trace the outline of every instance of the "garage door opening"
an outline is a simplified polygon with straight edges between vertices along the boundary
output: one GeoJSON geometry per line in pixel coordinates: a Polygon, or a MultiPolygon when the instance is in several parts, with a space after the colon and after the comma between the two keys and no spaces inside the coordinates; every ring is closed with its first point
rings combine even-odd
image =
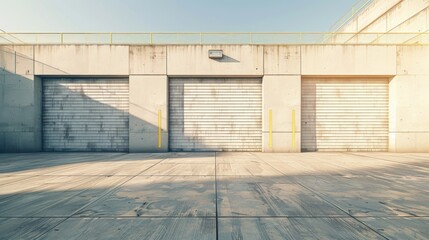
{"type": "Polygon", "coordinates": [[[261,151],[262,147],[262,79],[214,78],[173,78],[169,80],[169,147],[170,151],[238,151],[242,152],[251,151],[261,151]]]}
{"type": "Polygon", "coordinates": [[[372,78],[308,78],[302,80],[302,151],[387,151],[388,149],[388,79],[372,78]]]}
{"type": "Polygon", "coordinates": [[[43,118],[42,122],[43,134],[43,151],[87,151],[124,152],[128,152],[129,136],[129,96],[129,87],[127,78],[45,78],[43,81],[43,118]]]}

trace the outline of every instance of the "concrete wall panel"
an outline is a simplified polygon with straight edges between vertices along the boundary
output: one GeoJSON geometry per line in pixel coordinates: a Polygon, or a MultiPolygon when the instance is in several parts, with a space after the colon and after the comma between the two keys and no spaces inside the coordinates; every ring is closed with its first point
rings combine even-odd
{"type": "Polygon", "coordinates": [[[415,132],[411,133],[405,133],[407,132],[403,133],[396,133],[395,152],[429,152],[429,133],[419,133],[415,132]]]}
{"type": "Polygon", "coordinates": [[[300,152],[300,138],[299,138],[301,130],[301,77],[298,75],[293,76],[279,75],[274,76],[264,76],[263,79],[263,152],[300,152]],[[269,148],[269,131],[270,127],[269,120],[269,112],[270,108],[272,111],[273,143],[273,147],[269,148]],[[295,128],[296,146],[292,148],[292,110],[295,110],[295,128]]]}
{"type": "Polygon", "coordinates": [[[24,76],[4,71],[0,76],[0,110],[0,152],[32,152],[41,150],[41,122],[40,103],[41,99],[39,94],[40,90],[40,79],[36,78],[32,75],[28,75],[24,76]]]}
{"type": "Polygon", "coordinates": [[[366,8],[358,15],[358,31],[361,31],[369,25],[371,24],[384,14],[390,9],[396,5],[403,0],[383,0],[381,1],[375,1],[372,3],[366,8]]]}
{"type": "Polygon", "coordinates": [[[130,46],[130,74],[166,74],[167,54],[167,46],[130,46]]]}
{"type": "Polygon", "coordinates": [[[239,45],[181,45],[179,46],[167,46],[167,74],[171,76],[255,76],[259,76],[263,75],[263,46],[239,45]],[[224,57],[221,59],[210,59],[208,56],[208,50],[223,50],[224,57]]]}
{"type": "Polygon", "coordinates": [[[129,125],[130,137],[129,152],[161,152],[168,151],[168,118],[167,97],[168,81],[167,76],[163,75],[153,76],[142,76],[130,75],[130,111],[129,109],[130,119],[129,125]],[[162,120],[162,147],[158,149],[158,110],[161,110],[162,120]]]}
{"type": "MultiPolygon", "coordinates": [[[[405,21],[396,26],[391,29],[388,29],[392,32],[424,32],[428,30],[428,29],[426,25],[426,11],[422,11],[412,16],[405,21]]],[[[404,36],[408,38],[410,37],[408,36],[404,36]]],[[[404,42],[406,41],[401,41],[404,42]]]]}
{"type": "Polygon", "coordinates": [[[404,152],[421,151],[429,151],[429,138],[429,101],[427,96],[429,92],[429,75],[398,75],[391,80],[390,85],[390,102],[389,106],[390,114],[389,128],[390,134],[390,151],[404,152]]]}
{"type": "Polygon", "coordinates": [[[423,11],[424,14],[426,8],[429,7],[429,1],[425,0],[414,0],[410,1],[402,1],[394,7],[387,13],[386,12],[387,20],[387,30],[390,30],[400,25],[404,22],[411,18],[415,15],[422,11],[423,11]]]}
{"type": "Polygon", "coordinates": [[[300,65],[301,59],[300,50],[300,46],[264,46],[264,75],[271,74],[300,74],[300,70],[301,66],[300,65]]]}
{"type": "Polygon", "coordinates": [[[382,75],[387,76],[396,74],[396,46],[343,46],[327,45],[325,46],[302,46],[301,50],[302,58],[302,75],[382,75]]]}
{"type": "Polygon", "coordinates": [[[35,47],[35,75],[101,75],[105,76],[110,75],[129,75],[129,46],[94,45],[55,45],[51,46],[47,45],[40,45],[35,47]]]}
{"type": "Polygon", "coordinates": [[[397,46],[398,50],[397,53],[398,57],[397,62],[397,75],[414,75],[418,74],[429,75],[429,47],[425,46],[397,46]]]}

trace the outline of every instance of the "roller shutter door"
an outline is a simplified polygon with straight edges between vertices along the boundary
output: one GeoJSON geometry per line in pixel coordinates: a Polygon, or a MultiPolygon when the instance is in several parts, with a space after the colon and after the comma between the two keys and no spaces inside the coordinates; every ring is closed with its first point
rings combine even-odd
{"type": "Polygon", "coordinates": [[[43,145],[44,151],[110,151],[121,152],[128,151],[128,142],[129,137],[128,120],[128,112],[129,90],[128,79],[72,78],[63,78],[57,79],[49,78],[43,80],[43,145]]]}
{"type": "Polygon", "coordinates": [[[369,79],[365,78],[357,79],[317,79],[303,79],[302,84],[302,151],[388,151],[388,79],[369,79]]]}
{"type": "Polygon", "coordinates": [[[173,151],[261,151],[262,143],[262,138],[261,134],[262,126],[262,88],[261,79],[214,79],[170,79],[169,84],[169,148],[173,151]]]}

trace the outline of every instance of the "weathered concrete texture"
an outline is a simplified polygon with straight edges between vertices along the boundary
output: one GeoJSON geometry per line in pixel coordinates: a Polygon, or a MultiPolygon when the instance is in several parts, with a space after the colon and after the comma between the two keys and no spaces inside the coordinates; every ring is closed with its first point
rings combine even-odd
{"type": "Polygon", "coordinates": [[[283,216],[284,217],[308,217],[347,216],[344,212],[326,202],[316,195],[302,186],[287,179],[280,177],[273,177],[269,179],[266,177],[229,177],[225,176],[218,179],[218,195],[221,200],[219,203],[219,216],[224,217],[230,216],[251,217],[283,216]]]}
{"type": "Polygon", "coordinates": [[[402,0],[377,0],[372,3],[369,7],[367,7],[356,17],[339,31],[346,32],[359,32],[370,25],[371,23],[376,22],[376,20],[384,15],[388,10],[392,8],[402,0]]]}
{"type": "Polygon", "coordinates": [[[325,75],[336,76],[361,75],[373,75],[392,76],[396,74],[396,46],[344,46],[327,45],[323,46],[301,46],[302,64],[301,75],[312,75],[321,76],[325,75]]]}
{"type": "Polygon", "coordinates": [[[0,239],[6,239],[4,240],[15,239],[36,239],[66,219],[64,218],[4,218],[0,218],[0,232],[1,234],[0,239]]]}
{"type": "Polygon", "coordinates": [[[191,45],[181,46],[167,46],[168,57],[167,58],[167,74],[170,76],[232,76],[262,76],[264,68],[263,57],[263,46],[239,45],[191,45]],[[210,59],[208,56],[208,50],[222,50],[224,55],[223,59],[210,59]]]}
{"type": "Polygon", "coordinates": [[[100,75],[102,76],[111,75],[121,76],[120,75],[129,75],[129,46],[94,45],[63,45],[45,46],[39,45],[35,47],[35,75],[100,75]]]}
{"type": "Polygon", "coordinates": [[[21,46],[17,45],[15,46],[0,46],[0,72],[5,71],[19,75],[26,76],[30,76],[34,74],[34,68],[33,61],[34,57],[33,46],[21,46]]]}
{"type": "Polygon", "coordinates": [[[429,6],[429,2],[425,0],[415,0],[411,1],[397,0],[377,0],[372,3],[359,14],[340,31],[345,32],[400,32],[423,32],[428,28],[424,21],[420,22],[420,13],[425,13],[425,9],[429,6]]]}
{"type": "Polygon", "coordinates": [[[32,152],[41,150],[41,83],[40,78],[33,76],[33,46],[16,46],[14,47],[1,47],[0,50],[0,141],[0,152],[32,152]]]}
{"type": "Polygon", "coordinates": [[[167,46],[130,46],[130,74],[158,74],[167,75],[167,46]]]}
{"type": "Polygon", "coordinates": [[[386,239],[354,220],[341,218],[223,218],[219,220],[219,239],[226,240],[231,239],[297,239],[353,239],[357,240],[362,239],[386,239]]]}
{"type": "Polygon", "coordinates": [[[37,217],[66,217],[73,214],[82,207],[95,200],[101,195],[105,194],[109,189],[125,181],[128,177],[86,176],[88,177],[78,176],[36,176],[31,178],[2,186],[2,193],[0,199],[2,202],[2,206],[0,210],[1,217],[24,217],[28,216],[37,217]]]}
{"type": "Polygon", "coordinates": [[[301,79],[300,75],[265,75],[263,78],[263,127],[262,131],[263,135],[263,152],[299,152],[301,148],[300,146],[301,120],[301,79]],[[272,147],[269,146],[270,138],[269,132],[270,126],[269,113],[271,109],[272,113],[272,129],[273,133],[272,142],[272,147]],[[292,145],[293,110],[295,113],[294,120],[295,140],[295,146],[292,145]]]}
{"type": "Polygon", "coordinates": [[[96,238],[119,239],[217,239],[248,239],[428,239],[429,187],[429,153],[400,154],[396,153],[313,153],[160,153],[156,154],[54,153],[32,154],[0,154],[0,239],[92,239],[96,238]]]}
{"type": "Polygon", "coordinates": [[[215,203],[214,176],[137,176],[125,183],[115,191],[100,199],[77,213],[78,216],[87,217],[107,216],[136,217],[144,216],[145,217],[172,217],[215,216],[215,203]]]}
{"type": "Polygon", "coordinates": [[[428,239],[429,235],[429,230],[427,226],[429,225],[429,217],[414,218],[416,217],[404,217],[400,218],[396,217],[392,217],[376,218],[371,217],[369,218],[357,218],[361,221],[366,224],[371,226],[378,231],[384,236],[390,239],[413,240],[423,240],[428,239]]]}
{"type": "Polygon", "coordinates": [[[147,219],[131,218],[103,218],[99,219],[95,218],[73,218],[67,220],[52,231],[42,237],[44,239],[50,239],[54,240],[63,239],[110,239],[114,240],[123,239],[133,239],[137,240],[144,239],[192,239],[205,240],[216,239],[216,218],[189,218],[185,219],[181,218],[153,218],[147,219]],[[79,228],[79,232],[75,231],[79,228]]]}
{"type": "Polygon", "coordinates": [[[422,46],[397,46],[397,75],[429,75],[429,69],[428,65],[429,57],[429,48],[422,46]]]}
{"type": "Polygon", "coordinates": [[[167,107],[168,97],[168,80],[166,75],[152,75],[148,76],[136,75],[131,75],[129,83],[130,95],[129,94],[130,107],[129,112],[130,116],[129,129],[129,152],[163,152],[168,151],[168,111],[167,107]],[[159,111],[161,111],[161,147],[158,146],[158,125],[159,111]]]}
{"type": "Polygon", "coordinates": [[[277,74],[292,74],[299,75],[301,72],[301,51],[300,53],[301,47],[299,46],[264,46],[264,75],[277,74]]]}
{"type": "MultiPolygon", "coordinates": [[[[389,142],[390,146],[389,150],[395,152],[429,152],[429,101],[427,95],[429,91],[429,72],[424,75],[414,75],[420,72],[427,71],[417,67],[401,67],[401,72],[407,72],[403,75],[397,75],[389,82],[389,112],[389,142]],[[408,69],[415,74],[407,73],[408,69]]],[[[416,60],[416,65],[423,64],[416,60]]]]}

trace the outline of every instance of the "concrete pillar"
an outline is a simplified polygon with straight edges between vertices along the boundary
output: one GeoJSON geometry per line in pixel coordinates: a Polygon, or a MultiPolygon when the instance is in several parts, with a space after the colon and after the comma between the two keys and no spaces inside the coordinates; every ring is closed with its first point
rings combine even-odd
{"type": "Polygon", "coordinates": [[[41,116],[41,92],[42,90],[40,78],[34,76],[34,61],[33,46],[5,46],[0,48],[0,143],[0,152],[36,152],[42,150],[41,116]]]}
{"type": "Polygon", "coordinates": [[[166,46],[130,46],[130,74],[129,85],[130,93],[129,98],[130,106],[129,115],[130,113],[129,132],[129,152],[168,152],[168,78],[166,74],[166,46]],[[159,116],[159,112],[161,116],[161,124],[159,125],[159,116]],[[161,126],[161,135],[158,131],[161,126]]]}
{"type": "Polygon", "coordinates": [[[129,152],[164,152],[168,151],[168,118],[167,97],[168,80],[167,76],[140,76],[132,75],[129,82],[130,92],[129,98],[130,106],[129,112],[130,116],[129,129],[129,152]],[[159,120],[158,118],[159,110],[161,115],[161,125],[159,125],[159,120]],[[161,133],[159,136],[158,129],[161,126],[161,133]],[[161,145],[158,144],[159,138],[161,138],[161,145]]]}
{"type": "Polygon", "coordinates": [[[263,77],[263,152],[300,152],[301,146],[301,75],[267,75],[263,77]],[[270,109],[272,113],[272,119],[270,122],[270,109]],[[270,123],[271,125],[272,132],[270,135],[270,123]],[[295,112],[293,120],[293,111],[295,112]],[[293,129],[293,122],[294,120],[294,130],[293,129]]]}
{"type": "Polygon", "coordinates": [[[429,70],[427,66],[429,53],[429,48],[424,46],[397,46],[397,75],[390,80],[389,87],[389,151],[394,152],[429,152],[429,102],[428,98],[429,86],[429,70]]]}

